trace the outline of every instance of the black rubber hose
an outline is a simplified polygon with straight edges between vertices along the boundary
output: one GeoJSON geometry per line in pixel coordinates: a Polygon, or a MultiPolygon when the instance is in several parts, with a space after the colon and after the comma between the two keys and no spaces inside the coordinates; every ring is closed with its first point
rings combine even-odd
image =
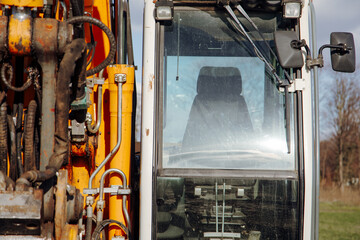
{"type": "Polygon", "coordinates": [[[0,107],[0,171],[7,173],[7,162],[8,144],[8,137],[7,120],[7,103],[5,102],[3,102],[0,107]]]}
{"type": "Polygon", "coordinates": [[[18,169],[19,176],[20,175],[22,175],[24,171],[23,169],[22,160],[22,152],[21,148],[22,130],[23,110],[23,103],[18,103],[17,113],[16,118],[16,124],[15,128],[16,134],[16,158],[18,169]]]}
{"type": "Polygon", "coordinates": [[[24,170],[27,171],[31,170],[35,170],[37,169],[35,156],[36,146],[34,140],[35,134],[36,128],[35,130],[36,118],[37,108],[37,104],[35,100],[31,100],[28,106],[28,108],[24,126],[24,170]]]}
{"type": "Polygon", "coordinates": [[[89,23],[95,25],[105,32],[108,38],[110,43],[110,50],[108,55],[104,61],[97,66],[90,70],[86,71],[86,76],[90,76],[95,74],[99,72],[107,66],[113,62],[116,51],[116,41],[114,36],[110,29],[103,23],[99,20],[98,19],[87,16],[78,16],[67,20],[67,23],[71,24],[82,23],[89,23]]]}
{"type": "MultiPolygon", "coordinates": [[[[83,16],[84,14],[84,4],[83,0],[70,0],[70,1],[72,8],[72,16],[83,16]]],[[[84,33],[84,28],[82,24],[76,24],[74,27],[74,39],[80,38],[84,38],[85,32],[84,33]]]]}
{"type": "Polygon", "coordinates": [[[11,85],[11,81],[13,78],[13,70],[12,66],[8,63],[4,63],[1,68],[1,79],[7,88],[17,92],[22,92],[24,91],[31,86],[32,82],[31,78],[27,78],[29,79],[20,87],[16,87],[11,85]],[[7,73],[9,76],[8,81],[6,75],[7,73]]]}
{"type": "Polygon", "coordinates": [[[9,161],[10,165],[9,170],[9,175],[11,179],[15,181],[16,180],[18,176],[18,171],[17,173],[18,167],[17,169],[16,150],[16,131],[14,121],[12,116],[11,115],[7,115],[8,128],[9,132],[9,138],[10,142],[9,149],[10,154],[9,155],[9,161]]]}
{"type": "Polygon", "coordinates": [[[83,14],[83,10],[81,9],[81,5],[78,0],[70,0],[70,2],[72,6],[72,10],[73,16],[82,16],[83,14]]]}
{"type": "Polygon", "coordinates": [[[85,240],[90,240],[91,238],[92,222],[92,217],[87,217],[86,222],[86,229],[85,236],[85,240]]]}
{"type": "Polygon", "coordinates": [[[92,236],[92,240],[99,240],[100,238],[100,234],[104,229],[107,226],[112,223],[116,224],[121,227],[124,232],[125,232],[128,237],[129,240],[132,240],[131,234],[128,228],[122,223],[118,221],[110,219],[105,219],[107,220],[103,220],[100,224],[98,224],[94,231],[92,236]]]}
{"type": "Polygon", "coordinates": [[[60,64],[56,86],[57,88],[56,94],[55,115],[55,141],[54,152],[50,158],[49,162],[49,166],[55,168],[59,170],[62,165],[67,159],[68,155],[68,128],[70,97],[70,92],[69,85],[76,66],[76,61],[80,59],[84,51],[86,46],[86,42],[82,39],[75,39],[66,47],[65,54],[60,64]]]}
{"type": "Polygon", "coordinates": [[[69,114],[70,92],[69,86],[76,64],[77,60],[79,60],[86,46],[84,39],[74,39],[66,48],[65,53],[60,65],[56,85],[57,91],[56,91],[55,114],[55,140],[54,151],[50,158],[49,163],[45,171],[37,171],[33,170],[25,172],[16,182],[16,185],[21,184],[30,185],[30,182],[41,182],[49,179],[53,177],[67,159],[68,157],[68,126],[69,114]]]}

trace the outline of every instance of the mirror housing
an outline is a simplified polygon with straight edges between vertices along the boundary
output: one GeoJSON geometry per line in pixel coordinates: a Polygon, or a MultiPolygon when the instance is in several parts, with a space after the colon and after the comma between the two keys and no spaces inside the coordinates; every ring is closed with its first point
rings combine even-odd
{"type": "Polygon", "coordinates": [[[344,72],[348,72],[351,73],[355,71],[356,60],[355,59],[355,47],[353,35],[352,33],[340,32],[333,32],[330,36],[330,43],[332,46],[337,45],[346,45],[347,50],[339,49],[335,48],[331,48],[331,59],[332,67],[334,71],[344,72]]]}
{"type": "Polygon", "coordinates": [[[301,49],[294,48],[290,45],[294,40],[299,42],[296,32],[292,31],[276,31],[274,34],[276,49],[280,64],[283,68],[301,68],[304,64],[304,62],[302,54],[301,49]]]}

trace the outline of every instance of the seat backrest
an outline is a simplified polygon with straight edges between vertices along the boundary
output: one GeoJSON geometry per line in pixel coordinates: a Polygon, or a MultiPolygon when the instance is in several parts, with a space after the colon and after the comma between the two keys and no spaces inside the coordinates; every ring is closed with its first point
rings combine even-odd
{"type": "Polygon", "coordinates": [[[240,72],[237,68],[231,67],[211,67],[205,66],[200,70],[197,82],[197,94],[193,102],[183,140],[183,150],[186,151],[210,149],[233,149],[233,145],[238,143],[242,139],[252,134],[253,129],[246,103],[242,95],[242,81],[240,72]]]}

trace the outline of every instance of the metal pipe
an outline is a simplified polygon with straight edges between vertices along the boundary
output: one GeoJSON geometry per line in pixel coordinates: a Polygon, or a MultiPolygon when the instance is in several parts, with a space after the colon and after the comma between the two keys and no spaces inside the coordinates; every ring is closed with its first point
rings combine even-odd
{"type": "MultiPolygon", "coordinates": [[[[119,169],[112,168],[105,171],[102,176],[100,182],[99,198],[98,202],[102,202],[103,201],[104,187],[105,176],[112,172],[116,172],[116,173],[120,174],[123,182],[123,185],[122,185],[124,189],[127,188],[127,179],[125,174],[119,169]]],[[[126,207],[126,203],[127,199],[126,195],[123,195],[122,198],[122,205],[123,211],[127,225],[128,228],[131,229],[131,224],[129,215],[126,207]]],[[[98,216],[99,212],[99,210],[97,214],[98,216]]],[[[99,214],[102,214],[102,210],[101,213],[99,214]]]]}
{"type": "MultiPolygon", "coordinates": [[[[91,119],[89,119],[86,121],[86,125],[87,129],[89,132],[94,134],[98,132],[99,129],[101,124],[102,112],[102,93],[103,93],[101,84],[99,84],[98,89],[98,96],[97,107],[96,124],[94,125],[91,124],[91,119]]],[[[103,70],[101,70],[99,74],[99,78],[102,78],[103,76],[103,70]]]]}
{"type": "Polygon", "coordinates": [[[106,175],[107,175],[112,172],[115,172],[120,174],[122,178],[123,182],[123,185],[122,185],[124,189],[127,187],[127,180],[126,176],[120,169],[116,169],[112,168],[105,171],[102,176],[100,181],[99,198],[100,201],[103,200],[104,187],[104,183],[106,175]]]}
{"type": "Polygon", "coordinates": [[[89,179],[88,188],[91,189],[92,187],[92,182],[94,178],[101,169],[101,168],[105,166],[106,164],[117,151],[119,150],[121,143],[122,137],[121,139],[122,130],[121,132],[122,120],[122,87],[123,83],[118,83],[118,113],[117,118],[118,122],[117,135],[117,142],[115,146],[111,151],[105,158],[101,163],[95,170],[91,175],[89,179]]]}
{"type": "MultiPolygon", "coordinates": [[[[314,66],[313,70],[314,76],[314,102],[315,134],[314,145],[315,154],[314,152],[315,157],[315,161],[313,161],[314,167],[313,172],[315,181],[313,189],[313,197],[314,204],[313,202],[312,207],[313,205],[314,223],[310,225],[312,225],[313,229],[314,239],[318,239],[319,235],[319,228],[318,230],[319,222],[319,199],[320,177],[320,147],[319,143],[320,141],[319,118],[319,88],[318,71],[318,67],[314,66]]],[[[313,3],[309,2],[310,7],[311,21],[311,30],[313,49],[313,58],[315,59],[319,56],[316,56],[317,43],[316,34],[316,27],[315,18],[316,20],[315,9],[313,3]]]]}
{"type": "Polygon", "coordinates": [[[103,93],[102,89],[102,85],[99,85],[98,90],[98,95],[97,110],[96,121],[95,125],[92,125],[91,122],[91,116],[88,120],[87,118],[86,125],[87,129],[89,132],[94,134],[98,132],[101,124],[101,120],[102,114],[101,115],[102,109],[102,93],[103,93]]]}

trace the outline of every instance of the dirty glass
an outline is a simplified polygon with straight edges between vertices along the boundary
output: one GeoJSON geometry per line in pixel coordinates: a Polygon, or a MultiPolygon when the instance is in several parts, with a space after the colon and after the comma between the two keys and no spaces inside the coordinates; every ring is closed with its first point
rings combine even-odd
{"type": "MultiPolygon", "coordinates": [[[[293,99],[289,97],[290,126],[286,126],[285,113],[285,97],[273,73],[259,56],[247,39],[236,31],[232,21],[225,11],[201,11],[191,8],[175,11],[173,24],[165,26],[164,40],[162,106],[162,138],[158,163],[160,170],[171,169],[174,177],[159,174],[156,179],[156,201],[155,205],[156,239],[187,240],[249,239],[253,240],[268,239],[299,239],[299,184],[297,179],[279,179],[251,177],[243,178],[240,170],[265,170],[272,171],[281,170],[296,171],[295,163],[293,99]],[[210,175],[219,169],[226,171],[239,172],[236,178],[227,176],[215,177],[210,175]],[[198,175],[196,169],[210,169],[209,173],[198,175]],[[184,177],[177,174],[180,170],[191,172],[184,177]],[[290,139],[286,138],[286,130],[290,130],[290,139]]],[[[279,27],[278,17],[272,13],[251,13],[250,15],[268,42],[273,47],[273,32],[279,27]]],[[[284,73],[258,33],[251,31],[245,20],[238,16],[245,25],[258,48],[273,66],[278,76],[282,77],[284,73]]]]}
{"type": "MultiPolygon", "coordinates": [[[[290,124],[291,139],[286,139],[285,102],[284,94],[279,87],[273,73],[265,65],[247,39],[235,30],[232,20],[225,12],[215,11],[195,11],[188,10],[175,12],[173,24],[165,27],[164,68],[163,125],[162,168],[261,169],[267,170],[272,169],[291,170],[295,169],[293,137],[294,123],[290,124]],[[286,145],[290,140],[290,150],[286,145]]],[[[256,14],[252,18],[268,42],[273,45],[273,34],[278,24],[276,14],[256,14]]],[[[257,32],[248,31],[262,52],[277,70],[277,75],[282,76],[283,72],[257,32]]],[[[290,97],[290,109],[292,106],[290,97]]]]}
{"type": "Polygon", "coordinates": [[[297,181],[293,180],[228,179],[180,178],[158,177],[157,197],[156,201],[157,205],[156,223],[157,227],[157,239],[207,240],[212,239],[249,239],[254,240],[267,239],[271,240],[280,239],[298,239],[298,208],[297,181]]]}

